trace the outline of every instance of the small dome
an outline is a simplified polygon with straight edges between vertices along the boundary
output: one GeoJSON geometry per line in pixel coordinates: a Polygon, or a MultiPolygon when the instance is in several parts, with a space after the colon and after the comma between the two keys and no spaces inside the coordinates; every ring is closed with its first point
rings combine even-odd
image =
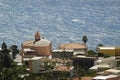
{"type": "Polygon", "coordinates": [[[42,39],[40,40],[36,42],[35,42],[34,46],[49,46],[51,42],[45,39],[42,39]]]}
{"type": "Polygon", "coordinates": [[[35,34],[35,41],[39,41],[40,39],[40,33],[37,31],[35,34]]]}
{"type": "Polygon", "coordinates": [[[38,31],[35,33],[35,37],[40,37],[40,33],[38,31]]]}

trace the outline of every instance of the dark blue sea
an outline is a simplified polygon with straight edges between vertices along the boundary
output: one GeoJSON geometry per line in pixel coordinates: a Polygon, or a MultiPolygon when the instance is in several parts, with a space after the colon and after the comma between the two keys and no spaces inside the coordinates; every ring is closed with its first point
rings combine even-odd
{"type": "Polygon", "coordinates": [[[58,44],[63,43],[82,43],[82,36],[86,35],[88,38],[87,46],[88,44],[89,49],[95,49],[96,45],[101,43],[105,45],[106,46],[120,46],[120,0],[0,0],[0,43],[1,45],[4,40],[8,46],[15,44],[19,46],[20,49],[22,43],[26,40],[33,40],[34,38],[34,34],[37,30],[38,31],[40,32],[42,37],[51,41],[52,41],[53,47],[53,48],[57,48],[58,44]]]}

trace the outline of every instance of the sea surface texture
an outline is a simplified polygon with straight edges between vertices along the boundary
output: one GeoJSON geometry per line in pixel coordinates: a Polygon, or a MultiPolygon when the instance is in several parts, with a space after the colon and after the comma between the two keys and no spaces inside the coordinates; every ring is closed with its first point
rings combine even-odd
{"type": "Polygon", "coordinates": [[[0,43],[1,45],[4,40],[8,46],[15,44],[21,47],[21,44],[26,40],[33,40],[34,38],[34,32],[39,31],[42,37],[51,41],[52,41],[53,47],[53,48],[57,48],[58,44],[63,43],[83,43],[82,40],[82,36],[86,35],[88,38],[87,46],[88,44],[89,49],[95,49],[96,45],[100,43],[105,45],[108,46],[120,46],[120,0],[0,0],[0,43]]]}

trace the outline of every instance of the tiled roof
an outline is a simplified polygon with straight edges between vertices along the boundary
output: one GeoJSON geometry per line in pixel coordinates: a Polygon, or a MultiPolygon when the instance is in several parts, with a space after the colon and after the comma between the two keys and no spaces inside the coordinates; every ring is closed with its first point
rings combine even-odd
{"type": "Polygon", "coordinates": [[[68,71],[72,70],[72,66],[66,66],[60,65],[56,67],[55,70],[56,71],[68,71]]]}
{"type": "Polygon", "coordinates": [[[60,44],[59,47],[61,49],[81,49],[85,48],[85,45],[84,44],[76,43],[67,43],[65,44],[60,44]]]}
{"type": "Polygon", "coordinates": [[[34,41],[33,40],[25,41],[23,44],[23,46],[46,46],[50,45],[51,42],[45,39],[42,39],[34,43],[34,41]]]}
{"type": "Polygon", "coordinates": [[[51,42],[45,39],[42,39],[40,40],[36,42],[35,42],[34,46],[49,46],[51,42]]]}
{"type": "Polygon", "coordinates": [[[25,41],[23,42],[23,46],[33,46],[34,41],[32,40],[28,40],[30,41],[25,41]]]}
{"type": "Polygon", "coordinates": [[[58,58],[52,58],[51,60],[52,62],[56,62],[63,63],[63,60],[58,58]]]}
{"type": "Polygon", "coordinates": [[[92,77],[82,77],[81,80],[92,80],[92,77]]]}
{"type": "Polygon", "coordinates": [[[80,80],[80,79],[76,77],[76,78],[71,79],[73,80],[80,80]]]}
{"type": "Polygon", "coordinates": [[[71,79],[74,80],[92,80],[92,77],[83,77],[80,79],[76,77],[76,78],[71,79]]]}

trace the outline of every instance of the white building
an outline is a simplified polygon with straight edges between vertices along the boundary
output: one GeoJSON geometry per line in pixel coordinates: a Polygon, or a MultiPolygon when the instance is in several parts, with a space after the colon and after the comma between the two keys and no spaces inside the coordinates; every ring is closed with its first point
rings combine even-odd
{"type": "Polygon", "coordinates": [[[99,76],[93,77],[93,79],[91,80],[120,80],[120,77],[116,75],[104,75],[106,76],[101,75],[99,76]]]}
{"type": "Polygon", "coordinates": [[[99,58],[95,61],[95,65],[89,69],[99,71],[110,68],[113,68],[117,66],[117,61],[116,63],[115,57],[111,57],[105,58],[101,57],[103,58],[99,58]]]}
{"type": "Polygon", "coordinates": [[[120,70],[116,69],[109,69],[104,72],[106,73],[110,73],[116,75],[120,75],[120,70]]]}

